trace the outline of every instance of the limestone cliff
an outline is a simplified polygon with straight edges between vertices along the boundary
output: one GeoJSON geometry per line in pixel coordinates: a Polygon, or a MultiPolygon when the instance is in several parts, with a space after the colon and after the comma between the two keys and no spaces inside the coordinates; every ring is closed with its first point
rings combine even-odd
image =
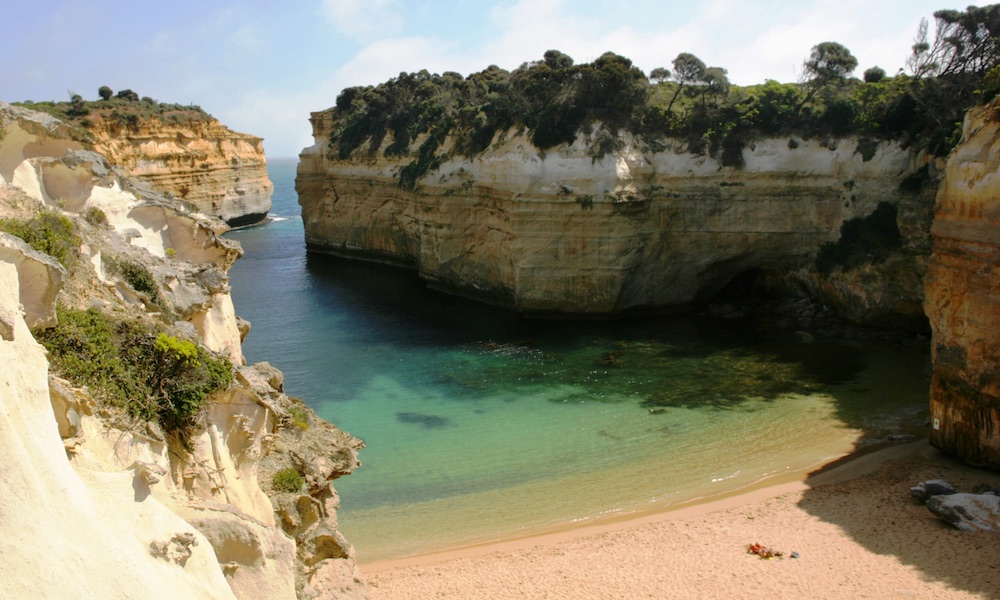
{"type": "MultiPolygon", "coordinates": [[[[743,149],[742,168],[726,167],[713,157],[689,153],[682,142],[667,140],[649,142],[622,132],[609,152],[595,155],[594,136],[606,135],[600,128],[580,133],[575,141],[543,152],[531,144],[523,131],[511,130],[497,135],[485,152],[468,157],[454,151],[447,139],[440,150],[440,163],[421,176],[412,189],[399,185],[401,171],[411,163],[423,139],[413,140],[410,154],[387,159],[385,150],[391,138],[372,154],[362,149],[342,161],[329,141],[337,116],[335,109],[312,114],[315,144],[301,153],[297,182],[309,250],[413,266],[432,286],[536,314],[612,315],[631,309],[682,307],[705,301],[739,274],[757,269],[785,274],[811,269],[821,246],[838,241],[844,221],[872,215],[880,204],[888,204],[901,224],[920,208],[902,201],[901,184],[926,165],[926,160],[891,142],[865,146],[856,139],[760,139],[743,149]]],[[[886,283],[899,289],[882,297],[848,298],[850,290],[811,284],[818,292],[846,298],[843,303],[860,305],[855,320],[872,323],[901,308],[920,318],[921,281],[901,278],[886,283]]]]}
{"type": "Polygon", "coordinates": [[[965,121],[962,141],[949,157],[944,179],[938,194],[933,227],[933,253],[926,282],[926,309],[933,332],[934,371],[931,390],[932,443],[959,456],[973,464],[1000,468],[1000,100],[971,111],[965,121]]]}
{"type": "Polygon", "coordinates": [[[0,239],[0,357],[4,364],[0,400],[0,470],[4,484],[0,493],[0,556],[0,577],[5,598],[118,598],[138,596],[146,598],[235,598],[205,537],[155,499],[136,501],[132,472],[121,468],[108,472],[73,469],[67,459],[50,405],[45,351],[33,338],[27,322],[37,322],[40,316],[30,308],[52,293],[61,281],[59,265],[6,236],[0,239]]]}
{"type": "Polygon", "coordinates": [[[97,102],[81,122],[88,141],[96,151],[112,164],[125,169],[132,178],[144,182],[159,192],[184,200],[204,214],[220,218],[235,227],[252,224],[263,220],[270,209],[273,186],[267,175],[265,156],[261,138],[233,131],[196,107],[116,101],[121,105],[97,102]]]}
{"type": "Polygon", "coordinates": [[[0,383],[9,393],[0,394],[0,459],[5,487],[0,518],[0,575],[6,592],[18,597],[364,598],[366,592],[350,546],[336,531],[336,494],[330,482],[356,468],[360,442],[317,418],[309,409],[283,394],[280,373],[265,364],[245,366],[240,345],[249,325],[237,319],[225,273],[241,253],[239,245],[220,236],[226,226],[129,178],[90,149],[80,131],[44,115],[0,103],[0,227],[13,222],[69,223],[72,229],[65,267],[12,235],[0,233],[0,348],[5,366],[0,383]],[[92,309],[136,326],[194,342],[235,365],[234,380],[207,400],[187,433],[180,435],[93,395],[88,387],[51,375],[44,351],[34,338],[57,323],[55,304],[63,309],[92,309]],[[280,469],[296,469],[307,483],[297,493],[272,489],[272,476],[280,469]],[[309,432],[293,424],[292,412],[310,422],[309,432]]]}

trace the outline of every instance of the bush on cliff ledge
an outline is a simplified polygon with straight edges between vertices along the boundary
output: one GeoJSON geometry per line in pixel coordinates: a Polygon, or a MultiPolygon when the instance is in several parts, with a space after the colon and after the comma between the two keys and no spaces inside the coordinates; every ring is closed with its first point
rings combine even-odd
{"type": "Polygon", "coordinates": [[[228,360],[214,356],[195,343],[158,332],[138,320],[116,318],[94,309],[83,311],[57,306],[58,325],[38,333],[38,340],[47,348],[53,371],[76,385],[87,386],[98,400],[125,410],[132,417],[157,422],[169,433],[177,434],[183,442],[195,426],[198,413],[209,395],[228,386],[232,378],[232,365],[228,360]]]}
{"type": "Polygon", "coordinates": [[[282,492],[293,493],[297,493],[301,491],[305,481],[302,475],[296,469],[289,467],[275,473],[272,480],[272,485],[274,489],[282,492]]]}
{"type": "Polygon", "coordinates": [[[0,218],[0,231],[4,231],[20,238],[35,250],[51,256],[60,262],[64,266],[68,267],[76,256],[80,241],[76,234],[73,222],[68,218],[53,210],[45,209],[36,216],[27,220],[21,220],[10,218],[0,218]]]}

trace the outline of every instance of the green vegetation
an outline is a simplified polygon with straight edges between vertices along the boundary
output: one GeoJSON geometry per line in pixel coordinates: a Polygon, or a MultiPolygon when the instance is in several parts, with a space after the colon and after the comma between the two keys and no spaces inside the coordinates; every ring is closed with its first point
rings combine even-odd
{"type": "Polygon", "coordinates": [[[94,207],[88,207],[84,216],[86,221],[92,225],[97,226],[104,226],[108,224],[107,215],[101,209],[94,207]]]}
{"type": "MultiPolygon", "coordinates": [[[[494,65],[463,78],[459,73],[405,73],[376,86],[346,88],[336,99],[336,125],[330,139],[342,160],[363,148],[371,157],[381,151],[387,156],[410,156],[413,143],[420,142],[411,161],[400,171],[399,186],[409,188],[448,157],[442,151],[446,137],[453,137],[455,153],[473,156],[487,149],[497,135],[511,128],[523,128],[537,147],[543,150],[593,133],[597,122],[613,133],[626,129],[652,145],[665,136],[685,140],[691,151],[718,157],[724,165],[741,166],[743,148],[757,136],[795,135],[803,138],[854,135],[874,139],[895,139],[943,156],[956,141],[964,111],[1000,92],[1000,4],[985,7],[935,13],[935,40],[927,41],[926,23],[919,33],[910,62],[911,72],[889,77],[879,66],[866,70],[863,80],[851,77],[859,62],[847,48],[835,42],[818,43],[803,63],[802,83],[767,82],[749,87],[730,86],[725,68],[709,66],[691,53],[680,53],[672,63],[673,71],[657,66],[648,78],[627,58],[608,52],[589,64],[575,64],[572,58],[556,50],[547,51],[541,60],[523,64],[511,73],[494,65]]],[[[591,153],[597,158],[608,148],[591,153]]]]}
{"type": "Polygon", "coordinates": [[[294,424],[303,432],[308,430],[310,426],[310,422],[309,415],[304,403],[301,399],[293,397],[288,398],[295,403],[288,408],[288,412],[294,424]]]}
{"type": "Polygon", "coordinates": [[[272,483],[274,488],[280,491],[292,493],[300,492],[305,482],[304,478],[296,469],[289,467],[275,473],[272,483]]]}
{"type": "Polygon", "coordinates": [[[108,122],[112,128],[135,132],[142,122],[155,118],[164,123],[182,125],[207,121],[212,117],[198,106],[167,103],[161,103],[149,97],[140,97],[137,93],[129,89],[124,89],[115,94],[113,90],[107,86],[101,86],[98,90],[99,99],[94,101],[86,101],[78,94],[71,94],[69,102],[41,102],[23,101],[15,104],[31,109],[47,113],[60,119],[87,128],[93,127],[97,121],[108,122]]]}
{"type": "Polygon", "coordinates": [[[57,306],[58,326],[37,333],[38,340],[47,348],[53,371],[76,384],[88,386],[95,398],[111,406],[122,408],[131,416],[159,423],[167,432],[175,434],[185,441],[195,425],[197,415],[206,398],[212,393],[228,386],[232,378],[232,364],[227,360],[216,357],[192,342],[176,338],[155,330],[135,319],[118,319],[94,309],[83,311],[57,306]]]}
{"type": "Polygon", "coordinates": [[[75,233],[75,228],[71,220],[55,211],[50,209],[45,209],[37,216],[32,219],[25,221],[7,218],[0,218],[0,231],[4,231],[23,239],[29,246],[38,251],[52,256],[65,266],[69,266],[76,257],[80,243],[80,239],[75,233]]]}
{"type": "Polygon", "coordinates": [[[136,291],[146,295],[150,302],[154,304],[161,304],[162,300],[158,286],[151,272],[142,264],[123,258],[109,257],[106,262],[110,273],[121,277],[136,291]]]}

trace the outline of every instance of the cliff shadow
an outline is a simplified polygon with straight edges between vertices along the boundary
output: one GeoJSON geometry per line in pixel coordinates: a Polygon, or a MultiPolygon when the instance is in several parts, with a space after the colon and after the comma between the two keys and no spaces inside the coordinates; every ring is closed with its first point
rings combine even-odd
{"type": "MultiPolygon", "coordinates": [[[[943,522],[910,496],[909,488],[920,482],[932,479],[946,479],[960,491],[970,491],[978,484],[1000,485],[1000,474],[970,467],[921,441],[889,449],[885,452],[845,458],[841,469],[825,469],[806,480],[810,486],[799,503],[800,508],[825,522],[836,525],[853,541],[871,553],[891,556],[903,564],[917,569],[926,579],[985,598],[995,598],[1000,588],[1000,571],[995,561],[1000,546],[1000,536],[995,533],[960,531],[943,522]]],[[[901,590],[900,594],[920,594],[911,590],[901,590]]],[[[809,556],[802,559],[822,560],[822,556],[809,556]]]]}

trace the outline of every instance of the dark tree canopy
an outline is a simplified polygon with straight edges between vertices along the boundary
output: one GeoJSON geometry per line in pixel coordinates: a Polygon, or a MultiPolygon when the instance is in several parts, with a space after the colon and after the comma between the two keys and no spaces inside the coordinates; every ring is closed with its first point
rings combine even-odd
{"type": "Polygon", "coordinates": [[[922,20],[907,65],[915,76],[952,76],[968,74],[983,76],[1000,63],[1000,3],[983,7],[969,6],[966,11],[950,10],[940,10],[934,13],[936,27],[934,41],[929,41],[927,20],[922,20]]]}
{"type": "Polygon", "coordinates": [[[709,67],[703,72],[702,81],[704,88],[702,94],[702,100],[704,105],[706,97],[710,96],[714,98],[725,97],[729,92],[731,86],[728,77],[728,70],[718,67],[709,67]]]}
{"type": "Polygon", "coordinates": [[[883,68],[875,66],[864,71],[863,80],[867,83],[876,83],[885,79],[887,75],[883,68]]]}
{"type": "Polygon", "coordinates": [[[659,83],[667,81],[671,78],[671,71],[663,67],[658,67],[651,70],[649,74],[649,79],[654,82],[659,83]]]}
{"type": "Polygon", "coordinates": [[[822,42],[812,48],[810,55],[803,63],[804,70],[802,76],[808,93],[799,103],[796,108],[796,113],[813,99],[821,89],[831,93],[843,85],[849,76],[858,65],[858,61],[846,47],[836,42],[822,42]]]}
{"type": "Polygon", "coordinates": [[[674,78],[680,83],[693,83],[701,79],[706,69],[705,63],[700,59],[694,55],[689,53],[681,53],[672,62],[674,69],[674,78]]]}
{"type": "Polygon", "coordinates": [[[122,99],[133,102],[139,102],[140,98],[137,93],[129,89],[125,89],[120,91],[116,95],[116,97],[122,99]]]}
{"type": "Polygon", "coordinates": [[[846,79],[858,65],[858,61],[846,47],[836,42],[822,42],[812,48],[810,56],[804,63],[805,75],[808,80],[824,85],[832,81],[846,79]]]}
{"type": "Polygon", "coordinates": [[[672,62],[674,68],[673,73],[674,79],[678,84],[668,106],[667,111],[672,110],[674,104],[681,91],[685,85],[689,85],[702,80],[706,69],[705,63],[700,59],[694,55],[689,53],[680,53],[672,62]]]}
{"type": "Polygon", "coordinates": [[[557,50],[547,50],[543,56],[543,62],[552,69],[567,69],[574,65],[574,60],[569,56],[557,50]]]}
{"type": "Polygon", "coordinates": [[[98,91],[98,94],[101,99],[106,101],[111,99],[114,93],[110,87],[106,86],[101,86],[98,91]]]}

